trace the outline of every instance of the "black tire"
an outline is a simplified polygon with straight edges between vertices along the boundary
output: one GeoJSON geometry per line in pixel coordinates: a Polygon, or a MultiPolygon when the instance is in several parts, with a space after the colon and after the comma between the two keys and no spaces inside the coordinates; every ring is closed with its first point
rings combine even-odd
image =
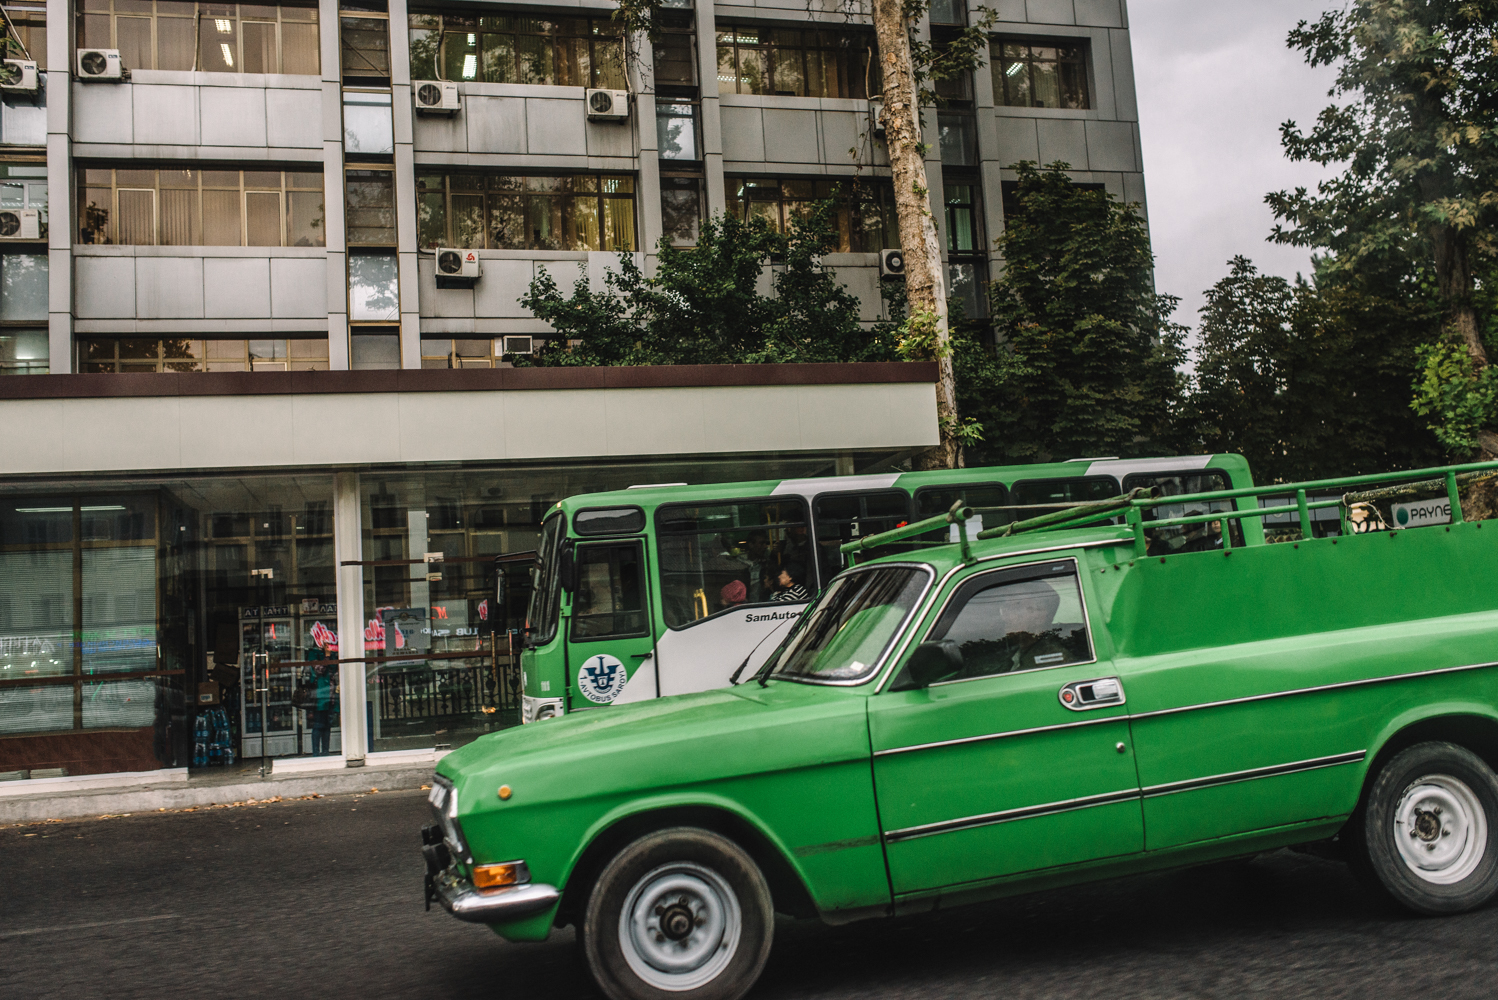
{"type": "Polygon", "coordinates": [[[1348,832],[1354,870],[1372,881],[1399,904],[1422,915],[1453,914],[1469,911],[1489,902],[1498,891],[1498,776],[1475,754],[1450,742],[1427,742],[1403,750],[1382,767],[1368,791],[1363,808],[1348,832]]]}
{"type": "Polygon", "coordinates": [[[773,904],[767,884],[757,865],[740,847],[718,834],[700,828],[678,827],[651,833],[626,846],[605,867],[590,893],[580,929],[586,961],[599,989],[612,1000],[738,1000],[755,984],[768,958],[773,936],[773,904]]]}

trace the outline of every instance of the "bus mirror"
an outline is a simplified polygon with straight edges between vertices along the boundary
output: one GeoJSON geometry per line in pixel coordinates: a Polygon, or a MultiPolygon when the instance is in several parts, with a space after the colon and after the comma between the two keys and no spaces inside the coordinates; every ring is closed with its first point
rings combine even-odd
{"type": "Polygon", "coordinates": [[[951,640],[921,642],[914,650],[906,668],[914,688],[925,688],[941,680],[947,679],[960,672],[964,664],[964,657],[958,644],[951,640]]]}
{"type": "Polygon", "coordinates": [[[571,540],[567,540],[562,543],[559,556],[558,571],[559,581],[562,589],[570,593],[574,591],[576,586],[576,564],[574,544],[571,540]]]}

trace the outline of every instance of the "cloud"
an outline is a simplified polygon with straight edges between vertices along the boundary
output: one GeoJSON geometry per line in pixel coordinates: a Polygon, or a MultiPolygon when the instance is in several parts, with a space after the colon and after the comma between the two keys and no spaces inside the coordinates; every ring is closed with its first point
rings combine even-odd
{"type": "Polygon", "coordinates": [[[1291,164],[1280,149],[1279,125],[1289,119],[1306,128],[1327,103],[1334,71],[1307,67],[1300,54],[1287,49],[1284,38],[1299,20],[1313,20],[1332,5],[1328,0],[1130,0],[1129,15],[1139,101],[1147,196],[1159,291],[1182,297],[1176,320],[1195,327],[1206,290],[1227,273],[1227,260],[1241,253],[1265,271],[1291,278],[1310,269],[1309,251],[1265,242],[1275,221],[1263,199],[1267,192],[1304,185],[1311,187],[1328,172],[1315,164],[1291,164]]]}

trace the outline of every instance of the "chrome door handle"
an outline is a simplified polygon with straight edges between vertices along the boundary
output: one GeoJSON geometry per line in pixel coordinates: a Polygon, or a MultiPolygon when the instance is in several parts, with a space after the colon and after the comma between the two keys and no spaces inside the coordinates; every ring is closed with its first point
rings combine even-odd
{"type": "Polygon", "coordinates": [[[1096,679],[1070,682],[1061,688],[1058,697],[1063,706],[1074,711],[1083,711],[1095,708],[1125,704],[1126,698],[1121,681],[1116,676],[1096,679]]]}

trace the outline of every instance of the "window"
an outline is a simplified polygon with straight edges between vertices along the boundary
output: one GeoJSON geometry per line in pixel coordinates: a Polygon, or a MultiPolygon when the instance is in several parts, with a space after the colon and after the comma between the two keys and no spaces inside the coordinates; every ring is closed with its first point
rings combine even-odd
{"type": "Polygon", "coordinates": [[[560,549],[565,533],[565,518],[560,512],[546,517],[536,548],[537,558],[531,573],[532,588],[525,620],[526,631],[524,639],[526,645],[532,647],[544,645],[555,637],[560,603],[560,549]]]}
{"type": "Polygon", "coordinates": [[[349,169],[346,173],[346,197],[347,241],[350,246],[396,246],[396,223],[394,201],[394,176],[391,170],[349,169]]]}
{"type": "Polygon", "coordinates": [[[410,17],[412,79],[468,80],[493,83],[568,86],[624,90],[628,88],[624,67],[625,51],[622,27],[610,18],[561,17],[547,18],[526,15],[480,16],[456,13],[413,12],[410,17]]]}
{"type": "Polygon", "coordinates": [[[131,338],[93,338],[79,341],[79,371],[86,373],[298,371],[326,370],[330,367],[326,336],[308,339],[212,340],[131,338]]]}
{"type": "MultiPolygon", "coordinates": [[[[355,323],[395,323],[399,321],[399,307],[400,303],[397,259],[395,251],[376,251],[350,252],[348,260],[349,282],[349,320],[355,323]]],[[[398,346],[393,360],[399,361],[398,346]]],[[[385,360],[383,353],[379,359],[385,360]]]]}
{"type": "Polygon", "coordinates": [[[345,90],[343,96],[344,142],[346,154],[352,157],[387,157],[394,153],[392,96],[390,91],[365,91],[345,90]]]}
{"type": "Polygon", "coordinates": [[[872,674],[914,610],[932,575],[925,567],[885,566],[859,570],[831,582],[815,607],[801,619],[771,668],[775,675],[794,679],[856,681],[872,674]]]}
{"type": "MultiPolygon", "coordinates": [[[[372,370],[394,370],[400,368],[400,343],[398,326],[367,326],[362,325],[352,327],[350,337],[350,369],[355,371],[372,370]]],[[[355,303],[351,287],[351,315],[355,303]]],[[[394,253],[389,258],[394,261],[394,253]]]]}
{"type": "Polygon", "coordinates": [[[980,189],[975,179],[965,182],[954,177],[944,179],[945,221],[948,256],[948,298],[954,313],[959,306],[965,319],[978,319],[987,314],[986,276],[987,262],[981,220],[980,189]]]}
{"type": "Polygon", "coordinates": [[[420,343],[423,369],[489,368],[500,366],[506,354],[505,340],[530,340],[512,336],[489,339],[422,339],[420,343]]]}
{"type": "Polygon", "coordinates": [[[1075,563],[1064,561],[1037,567],[1033,566],[982,574],[963,583],[926,640],[955,642],[963,660],[962,668],[941,680],[961,680],[1093,661],[1075,563]]]}
{"type": "Polygon", "coordinates": [[[962,0],[932,0],[929,11],[929,19],[933,24],[956,25],[961,25],[965,23],[965,13],[966,3],[962,0]]]}
{"type": "Polygon", "coordinates": [[[78,47],[119,48],[122,61],[127,68],[210,72],[317,75],[320,71],[317,6],[194,3],[181,0],[107,0],[82,0],[78,21],[78,47]]]}
{"type": "Polygon", "coordinates": [[[488,175],[473,173],[418,173],[418,242],[424,249],[440,246],[478,249],[635,251],[634,178],[615,175],[488,175]]]}
{"type": "MultiPolygon", "coordinates": [[[[966,524],[970,535],[989,527],[1000,526],[1014,520],[1012,512],[1002,509],[1011,503],[1008,492],[1001,483],[976,483],[960,485],[921,488],[915,495],[915,520],[922,520],[945,513],[959,500],[974,510],[974,515],[966,524]]],[[[928,541],[957,540],[956,525],[949,525],[947,530],[922,537],[928,541]]]]}
{"type": "Polygon", "coordinates": [[[49,336],[47,328],[20,329],[10,328],[0,328],[0,376],[10,375],[49,374],[49,336]]]}
{"type": "Polygon", "coordinates": [[[692,14],[683,12],[657,11],[658,38],[653,43],[653,65],[657,93],[662,88],[693,88],[697,85],[695,33],[692,14]]]}
{"type": "Polygon", "coordinates": [[[25,49],[25,57],[36,62],[39,70],[47,70],[46,13],[45,2],[11,0],[4,8],[4,15],[9,21],[15,37],[25,49]]]}
{"type": "MultiPolygon", "coordinates": [[[[1223,547],[1222,531],[1225,523],[1230,526],[1232,545],[1243,546],[1241,522],[1212,521],[1201,524],[1184,525],[1146,530],[1148,556],[1162,556],[1185,552],[1217,550],[1223,547]]],[[[1137,474],[1124,477],[1124,491],[1142,487],[1156,487],[1162,497],[1167,497],[1229,490],[1233,487],[1227,476],[1221,472],[1208,471],[1200,473],[1158,474],[1137,474]]],[[[1233,500],[1223,500],[1185,504],[1166,504],[1141,511],[1144,520],[1197,516],[1236,509],[1233,500]]],[[[1293,522],[1298,530],[1299,523],[1296,517],[1293,522]]]]}
{"type": "Polygon", "coordinates": [[[944,166],[978,166],[975,118],[971,113],[938,113],[939,144],[941,161],[944,166]]]}
{"type": "Polygon", "coordinates": [[[798,498],[748,501],[713,505],[661,507],[656,515],[661,594],[665,623],[675,629],[739,605],[809,599],[815,588],[804,501],[798,498]],[[807,593],[777,598],[799,584],[807,593]],[[794,582],[790,586],[782,582],[783,572],[794,582]]]}
{"type": "Polygon", "coordinates": [[[342,77],[346,81],[367,81],[373,83],[389,83],[390,69],[388,18],[371,12],[350,13],[346,10],[340,14],[340,26],[342,77]]]}
{"type": "MultiPolygon", "coordinates": [[[[876,493],[831,495],[817,497],[814,504],[817,549],[823,580],[829,579],[847,565],[839,546],[855,539],[889,530],[907,522],[910,516],[909,497],[901,490],[876,493]]],[[[870,551],[869,558],[904,550],[903,546],[870,551]]]]}
{"type": "Polygon", "coordinates": [[[1015,510],[1016,520],[1024,520],[1059,510],[1068,505],[1105,500],[1119,495],[1121,491],[1116,480],[1108,476],[1098,476],[1085,478],[1023,481],[1015,483],[1012,488],[1013,504],[1031,509],[1015,510]]]}
{"type": "Polygon", "coordinates": [[[663,160],[678,160],[695,161],[701,159],[698,140],[698,106],[690,101],[673,102],[659,97],[656,104],[656,124],[659,158],[663,160]]]}
{"type": "Polygon", "coordinates": [[[837,203],[836,223],[839,252],[872,252],[899,245],[892,186],[888,180],[865,181],[859,184],[828,180],[727,177],[726,182],[728,213],[742,219],[762,218],[776,231],[785,232],[794,221],[810,215],[816,202],[835,199],[837,203]]]}
{"type": "Polygon", "coordinates": [[[1085,110],[1090,107],[1087,83],[1086,46],[1083,42],[1033,43],[1010,39],[991,42],[990,61],[994,78],[995,101],[1005,106],[1085,110]]]}
{"type": "Polygon", "coordinates": [[[48,235],[48,192],[47,169],[44,160],[38,159],[31,162],[14,161],[0,164],[0,209],[14,210],[21,209],[34,209],[40,212],[40,236],[44,241],[48,235]]]}
{"type": "Polygon", "coordinates": [[[579,545],[576,550],[577,589],[574,598],[571,638],[573,642],[646,635],[649,631],[643,602],[642,555],[641,542],[601,545],[579,545]]]}
{"type": "Polygon", "coordinates": [[[574,531],[582,536],[633,534],[644,530],[646,523],[646,515],[641,507],[624,507],[584,509],[577,512],[573,518],[574,531]]]}
{"type": "Polygon", "coordinates": [[[663,231],[673,247],[695,247],[699,238],[704,209],[702,195],[702,182],[699,176],[664,176],[660,178],[663,231]]]}
{"type": "Polygon", "coordinates": [[[717,33],[718,82],[722,93],[864,99],[868,97],[868,78],[876,49],[873,33],[788,29],[748,26],[726,26],[717,33]]]}
{"type": "Polygon", "coordinates": [[[191,246],[325,246],[322,174],[313,172],[174,169],[121,169],[87,166],[78,171],[80,244],[191,246]]]}
{"type": "Polygon", "coordinates": [[[20,325],[45,325],[48,317],[48,287],[49,265],[47,253],[33,253],[9,252],[0,256],[0,327],[20,325]]]}

